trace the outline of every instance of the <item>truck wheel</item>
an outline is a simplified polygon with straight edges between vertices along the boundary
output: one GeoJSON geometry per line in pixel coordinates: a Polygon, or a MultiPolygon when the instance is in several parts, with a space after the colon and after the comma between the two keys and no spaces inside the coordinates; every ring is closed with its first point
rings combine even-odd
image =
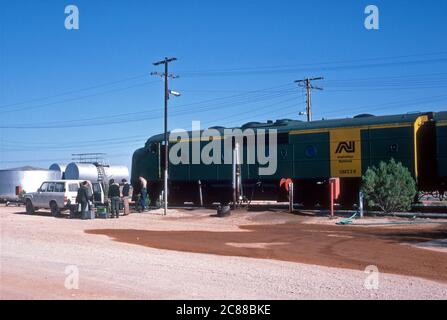
{"type": "Polygon", "coordinates": [[[51,201],[50,204],[51,214],[55,217],[59,215],[60,214],[60,210],[59,209],[56,202],[55,201],[51,201]]]}
{"type": "Polygon", "coordinates": [[[27,199],[26,202],[26,210],[27,214],[31,214],[30,215],[35,213],[35,210],[32,203],[30,199],[27,199]]]}

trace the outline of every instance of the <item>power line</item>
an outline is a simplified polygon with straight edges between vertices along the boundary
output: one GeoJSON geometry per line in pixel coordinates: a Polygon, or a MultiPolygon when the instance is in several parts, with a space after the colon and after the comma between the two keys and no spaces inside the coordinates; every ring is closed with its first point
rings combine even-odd
{"type": "Polygon", "coordinates": [[[266,74],[280,74],[304,72],[316,72],[336,70],[344,70],[368,68],[372,68],[395,67],[402,66],[441,63],[447,62],[447,58],[442,58],[424,59],[404,61],[396,61],[386,62],[370,63],[356,64],[348,63],[344,65],[333,65],[336,63],[331,63],[315,64],[315,67],[310,67],[312,64],[303,65],[302,67],[294,66],[270,68],[256,68],[237,71],[232,70],[226,71],[226,70],[211,72],[197,72],[185,73],[185,77],[192,77],[233,76],[250,76],[266,74]]]}
{"type": "Polygon", "coordinates": [[[430,56],[441,55],[447,55],[447,52],[439,51],[441,52],[424,53],[418,54],[404,55],[381,57],[366,58],[360,59],[344,60],[340,60],[320,62],[308,63],[296,65],[284,65],[264,66],[232,68],[225,69],[197,70],[184,70],[180,72],[185,75],[200,74],[215,73],[228,72],[251,71],[257,71],[263,69],[287,69],[299,67],[327,65],[342,64],[363,62],[383,60],[390,60],[406,58],[425,57],[430,56]]]}
{"type": "MultiPolygon", "coordinates": [[[[212,75],[213,73],[216,75],[223,73],[231,73],[235,75],[239,72],[254,72],[258,73],[273,72],[296,72],[300,70],[303,71],[307,69],[295,69],[300,67],[319,66],[328,66],[337,69],[343,68],[368,67],[374,67],[381,66],[380,64],[372,65],[364,65],[332,66],[335,64],[349,64],[361,62],[398,59],[407,58],[422,57],[438,55],[442,56],[447,54],[447,52],[439,52],[435,53],[430,53],[407,55],[383,57],[349,60],[345,60],[328,62],[308,63],[300,65],[287,65],[256,67],[234,68],[210,70],[199,70],[185,71],[184,74],[189,75],[212,75]]],[[[4,108],[26,104],[32,102],[41,101],[76,93],[95,89],[146,77],[146,74],[142,74],[118,80],[99,84],[92,86],[64,92],[57,94],[28,100],[4,105],[1,105],[0,108],[4,108]]],[[[398,65],[399,63],[406,64],[414,64],[427,63],[442,62],[446,61],[445,57],[440,59],[417,60],[398,62],[390,62],[391,64],[398,65]]]]}
{"type": "MultiPolygon", "coordinates": [[[[16,125],[6,125],[0,126],[0,128],[7,129],[53,129],[72,128],[98,126],[104,126],[116,124],[134,123],[148,120],[152,120],[160,118],[162,114],[153,114],[160,110],[154,109],[149,110],[154,112],[150,115],[136,118],[132,116],[148,113],[143,111],[139,112],[127,113],[102,117],[72,120],[46,123],[27,123],[16,125]],[[128,115],[133,117],[129,119],[119,119],[95,122],[91,120],[104,120],[112,118],[127,117],[128,115]]],[[[262,94],[252,97],[247,96],[242,99],[225,101],[215,104],[200,106],[193,109],[178,110],[190,105],[188,104],[176,106],[175,110],[172,115],[172,117],[176,117],[184,115],[188,115],[218,109],[224,107],[230,106],[230,108],[235,108],[241,105],[252,103],[258,103],[263,101],[270,100],[289,95],[297,94],[292,92],[287,94],[283,93],[279,94],[262,94]]]]}
{"type": "Polygon", "coordinates": [[[140,83],[135,85],[129,86],[122,88],[114,89],[94,94],[86,95],[85,96],[69,98],[64,100],[54,102],[46,103],[38,105],[25,107],[14,109],[3,111],[1,112],[4,113],[8,113],[22,111],[27,110],[38,109],[49,106],[59,105],[64,103],[76,101],[94,97],[106,94],[118,92],[138,87],[142,87],[152,83],[155,83],[157,81],[151,81],[153,82],[148,82],[140,83]]]}
{"type": "MultiPolygon", "coordinates": [[[[4,152],[23,151],[34,151],[38,150],[57,151],[78,149],[85,148],[92,148],[98,146],[109,148],[112,146],[118,146],[127,145],[130,143],[141,143],[140,139],[148,140],[148,135],[137,136],[132,136],[115,139],[103,139],[71,144],[65,143],[62,147],[58,144],[45,145],[41,144],[36,145],[34,144],[26,144],[16,141],[7,141],[5,144],[6,148],[4,148],[4,152]]],[[[275,104],[269,104],[257,107],[256,111],[250,110],[239,112],[227,117],[220,117],[210,121],[204,122],[206,124],[214,122],[220,122],[224,119],[235,119],[240,120],[240,116],[244,114],[257,115],[259,110],[263,110],[268,109],[266,113],[265,110],[262,114],[271,113],[276,110],[285,108],[289,108],[289,106],[282,107],[282,104],[288,102],[293,101],[297,98],[294,97],[275,102],[275,104]],[[273,110],[272,107],[276,107],[273,110]]]]}
{"type": "Polygon", "coordinates": [[[139,75],[109,82],[104,83],[92,86],[74,90],[72,90],[49,96],[31,99],[25,101],[19,102],[3,105],[0,106],[0,108],[4,108],[14,106],[26,104],[31,102],[47,100],[67,95],[71,95],[71,94],[85,91],[89,91],[95,89],[112,85],[116,84],[133,80],[140,79],[147,76],[146,74],[139,75]]]}
{"type": "MultiPolygon", "coordinates": [[[[278,102],[273,105],[271,104],[264,106],[256,108],[256,111],[251,110],[239,112],[233,115],[225,117],[219,117],[219,119],[211,121],[203,122],[207,126],[212,123],[219,122],[218,124],[220,125],[222,124],[221,120],[228,119],[241,120],[240,115],[245,114],[251,114],[249,115],[254,116],[258,115],[257,111],[266,109],[266,108],[270,109],[266,112],[263,112],[262,115],[265,114],[271,113],[279,108],[281,103],[292,101],[295,101],[296,99],[294,96],[293,98],[284,100],[278,102]],[[276,107],[274,108],[272,110],[272,107],[276,107]]],[[[281,108],[288,108],[292,106],[293,105],[289,105],[281,108]]],[[[293,104],[294,107],[297,104],[293,104]]]]}

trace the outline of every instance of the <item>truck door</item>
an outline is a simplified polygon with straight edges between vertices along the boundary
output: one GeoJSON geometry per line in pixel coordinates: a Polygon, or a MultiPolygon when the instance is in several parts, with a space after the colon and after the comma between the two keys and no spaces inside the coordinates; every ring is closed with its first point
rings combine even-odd
{"type": "Polygon", "coordinates": [[[55,193],[56,183],[52,182],[48,184],[48,187],[47,192],[44,193],[42,199],[44,202],[44,207],[48,207],[49,209],[49,205],[50,201],[55,200],[55,193]]]}
{"type": "Polygon", "coordinates": [[[37,192],[33,198],[33,205],[36,207],[46,207],[48,204],[45,203],[45,197],[47,193],[49,185],[49,183],[48,182],[44,182],[38,190],[37,192]]]}

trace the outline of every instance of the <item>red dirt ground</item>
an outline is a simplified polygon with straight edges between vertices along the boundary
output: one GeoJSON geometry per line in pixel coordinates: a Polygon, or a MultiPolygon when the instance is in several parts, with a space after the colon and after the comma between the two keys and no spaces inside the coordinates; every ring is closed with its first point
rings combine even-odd
{"type": "Polygon", "coordinates": [[[294,223],[240,226],[241,232],[179,231],[158,231],[123,229],[101,229],[85,231],[90,234],[107,235],[118,241],[161,249],[231,256],[237,256],[297,262],[334,267],[362,270],[369,265],[375,265],[382,272],[419,277],[443,282],[447,282],[447,254],[418,248],[410,245],[435,239],[447,239],[447,225],[419,225],[400,227],[374,227],[342,226],[294,223]]]}

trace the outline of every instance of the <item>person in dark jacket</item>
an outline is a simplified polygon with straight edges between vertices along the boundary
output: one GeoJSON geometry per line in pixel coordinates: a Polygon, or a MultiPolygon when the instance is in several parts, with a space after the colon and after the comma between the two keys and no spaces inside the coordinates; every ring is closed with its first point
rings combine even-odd
{"type": "Polygon", "coordinates": [[[86,181],[82,182],[80,187],[78,190],[77,196],[76,201],[77,199],[77,204],[81,204],[81,214],[83,215],[85,212],[85,210],[88,206],[90,197],[89,196],[89,192],[90,194],[88,187],[87,188],[88,183],[89,182],[86,181]]]}
{"type": "Polygon", "coordinates": [[[129,203],[129,198],[131,190],[130,191],[131,187],[129,183],[128,183],[126,179],[122,179],[123,188],[122,189],[122,197],[124,209],[124,215],[128,215],[130,214],[129,203]]]}
{"type": "Polygon", "coordinates": [[[119,214],[120,196],[120,190],[119,186],[116,182],[115,184],[114,178],[109,181],[109,186],[108,197],[111,202],[111,218],[119,218],[119,214]]]}

